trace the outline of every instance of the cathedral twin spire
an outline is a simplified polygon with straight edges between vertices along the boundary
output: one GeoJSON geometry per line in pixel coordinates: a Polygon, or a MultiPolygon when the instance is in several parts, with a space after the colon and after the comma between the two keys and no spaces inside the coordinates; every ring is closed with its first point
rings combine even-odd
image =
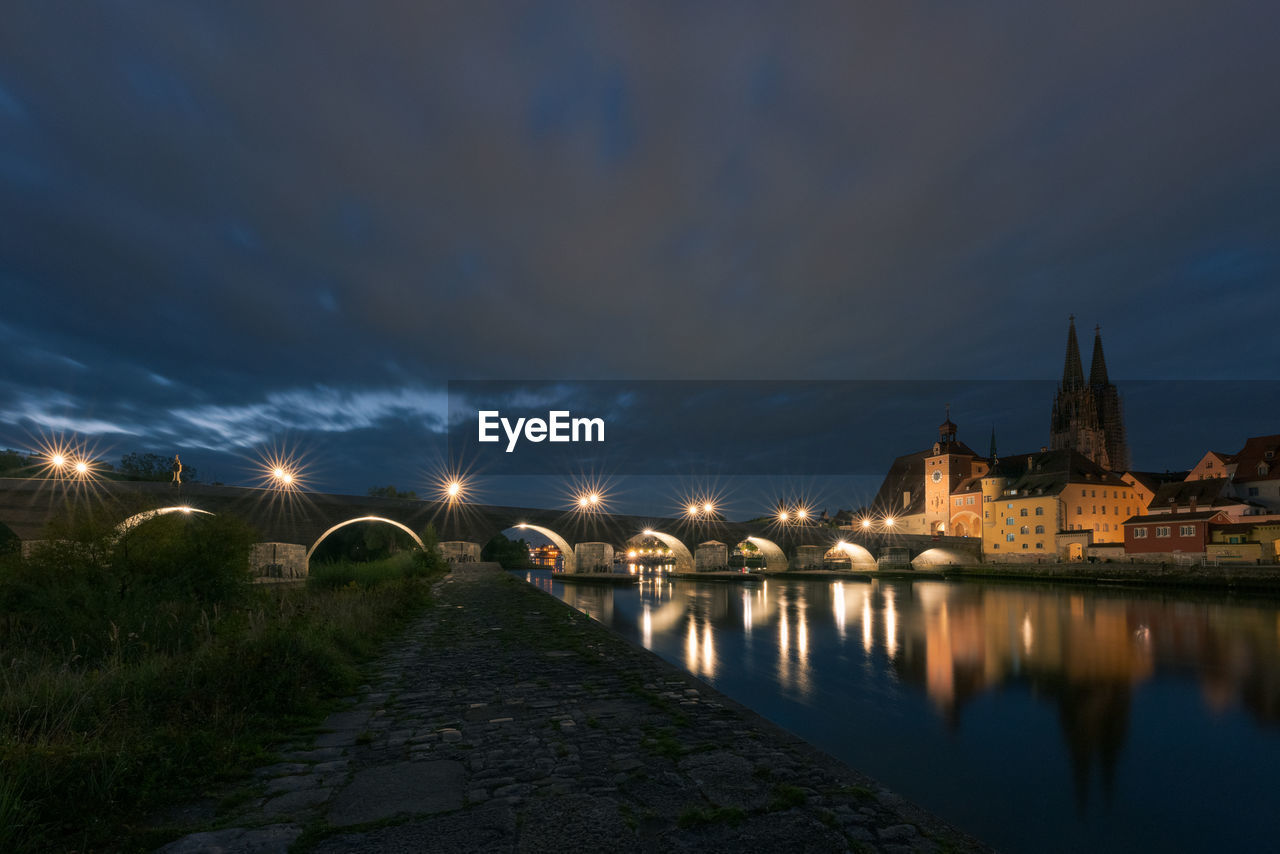
{"type": "Polygon", "coordinates": [[[1105,468],[1115,471],[1125,471],[1129,465],[1129,456],[1118,392],[1109,379],[1101,340],[1100,327],[1096,327],[1089,380],[1086,386],[1074,321],[1071,315],[1062,383],[1055,397],[1051,419],[1051,448],[1056,449],[1071,449],[1080,452],[1105,468]]]}

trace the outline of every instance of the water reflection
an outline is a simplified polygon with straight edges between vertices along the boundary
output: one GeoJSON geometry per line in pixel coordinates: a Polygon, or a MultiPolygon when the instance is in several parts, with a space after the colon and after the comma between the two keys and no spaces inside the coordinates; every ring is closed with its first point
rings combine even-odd
{"type": "Polygon", "coordinates": [[[1280,607],[1271,602],[1240,602],[1227,597],[972,583],[864,581],[715,583],[649,578],[631,587],[563,583],[536,571],[529,579],[803,735],[940,811],[959,810],[965,828],[1010,850],[1037,850],[1051,827],[1060,851],[1094,844],[1101,834],[1121,851],[1130,818],[1143,833],[1165,832],[1172,848],[1191,846],[1200,825],[1230,825],[1243,842],[1279,830],[1266,800],[1280,748],[1280,607]],[[1007,819],[1016,810],[1026,827],[1007,819]]]}

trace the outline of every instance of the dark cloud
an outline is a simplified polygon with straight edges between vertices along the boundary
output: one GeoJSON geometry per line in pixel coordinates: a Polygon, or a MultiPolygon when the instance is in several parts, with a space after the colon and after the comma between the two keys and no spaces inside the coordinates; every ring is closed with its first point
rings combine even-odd
{"type": "MultiPolygon", "coordinates": [[[[419,448],[434,441],[432,401],[452,378],[1045,378],[1059,371],[1066,314],[1104,325],[1112,374],[1120,378],[1268,378],[1279,354],[1274,336],[1249,332],[1251,318],[1275,316],[1280,255],[1280,91],[1274,86],[1280,14],[1270,2],[1090,2],[1066,4],[554,3],[294,4],[19,4],[0,29],[0,325],[0,412],[15,432],[90,427],[122,444],[190,445],[221,454],[275,431],[322,436],[335,449],[419,448]]],[[[346,465],[332,485],[358,489],[360,468],[346,465]]]]}

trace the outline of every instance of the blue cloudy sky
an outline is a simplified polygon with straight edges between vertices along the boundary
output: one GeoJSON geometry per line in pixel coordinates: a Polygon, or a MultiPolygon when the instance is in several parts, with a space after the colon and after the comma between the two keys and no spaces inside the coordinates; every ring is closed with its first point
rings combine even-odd
{"type": "MultiPolygon", "coordinates": [[[[1093,325],[1102,324],[1114,379],[1270,381],[1280,362],[1275,326],[1280,296],[1280,8],[1274,2],[982,3],[550,2],[326,3],[70,3],[33,0],[7,5],[0,50],[0,445],[19,447],[51,432],[87,436],[109,459],[133,450],[173,453],[232,483],[263,446],[300,447],[314,458],[320,488],[361,492],[372,484],[420,485],[442,457],[449,380],[1050,380],[1060,373],[1068,314],[1077,315],[1087,352],[1093,325]]],[[[1280,421],[1265,385],[1242,384],[1238,419],[1129,407],[1135,459],[1148,468],[1188,466],[1206,446],[1229,450],[1280,421]]],[[[911,386],[880,432],[847,436],[887,460],[929,444],[943,403],[911,386]]],[[[979,450],[997,421],[1007,448],[1046,443],[1049,400],[1034,398],[1011,412],[953,411],[979,450]]],[[[814,413],[764,422],[808,460],[842,440],[814,413]]],[[[725,453],[738,460],[749,450],[741,424],[725,431],[725,453]]],[[[654,420],[657,442],[678,442],[681,424],[654,420]]],[[[635,470],[634,461],[603,458],[591,466],[635,470]]],[[[492,497],[536,499],[531,485],[492,497]]]]}

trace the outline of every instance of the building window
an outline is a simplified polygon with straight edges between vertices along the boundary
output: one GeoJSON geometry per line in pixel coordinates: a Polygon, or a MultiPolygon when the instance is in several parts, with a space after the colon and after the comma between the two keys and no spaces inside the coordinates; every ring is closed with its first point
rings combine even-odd
{"type": "Polygon", "coordinates": [[[1166,526],[1157,526],[1156,529],[1156,537],[1161,538],[1166,538],[1170,536],[1170,527],[1166,526]]]}
{"type": "Polygon", "coordinates": [[[1045,534],[1045,527],[1042,525],[1036,525],[1035,528],[1035,534],[1045,534]]]}
{"type": "Polygon", "coordinates": [[[1036,544],[1036,548],[1039,549],[1043,550],[1044,548],[1044,543],[1042,542],[1037,542],[1036,544]]]}
{"type": "Polygon", "coordinates": [[[1259,495],[1259,487],[1248,487],[1248,497],[1255,497],[1259,495]]]}
{"type": "Polygon", "coordinates": [[[973,505],[975,502],[973,496],[965,496],[965,505],[973,505]]]}
{"type": "Polygon", "coordinates": [[[1013,533],[1011,532],[1007,534],[1006,538],[1007,542],[1014,542],[1015,537],[1013,533]]]}
{"type": "Polygon", "coordinates": [[[1194,537],[1196,534],[1196,529],[1194,525],[1181,525],[1179,529],[1179,537],[1194,537]]]}
{"type": "Polygon", "coordinates": [[[1082,515],[1082,507],[1078,505],[1076,507],[1076,514],[1077,516],[1082,515]]]}
{"type": "Polygon", "coordinates": [[[1021,548],[1025,550],[1029,547],[1027,543],[1021,543],[1021,548]]]}
{"type": "Polygon", "coordinates": [[[1133,531],[1133,539],[1143,539],[1147,538],[1148,529],[1145,527],[1135,527],[1133,531]]]}
{"type": "Polygon", "coordinates": [[[990,517],[990,511],[988,510],[984,510],[984,519],[989,519],[990,517]]]}
{"type": "Polygon", "coordinates": [[[1014,521],[1014,517],[1007,517],[1006,520],[1006,525],[1013,525],[1015,520],[1014,521]]]}
{"type": "Polygon", "coordinates": [[[1023,534],[1024,535],[1029,533],[1029,527],[1024,525],[1020,527],[1020,529],[1019,533],[1023,534]]]}
{"type": "Polygon", "coordinates": [[[1101,512],[1102,516],[1107,514],[1107,506],[1103,504],[1101,512]]]}
{"type": "Polygon", "coordinates": [[[962,506],[962,499],[958,497],[955,500],[955,506],[959,507],[962,506]]]}
{"type": "Polygon", "coordinates": [[[1035,515],[1040,516],[1044,516],[1044,509],[1041,505],[1035,508],[1035,515]]]}
{"type": "Polygon", "coordinates": [[[1020,517],[1024,517],[1028,516],[1028,511],[1026,507],[1020,509],[1020,517]]]}
{"type": "Polygon", "coordinates": [[[1102,528],[1103,532],[1109,532],[1109,523],[1103,523],[1102,528]]]}
{"type": "Polygon", "coordinates": [[[1102,497],[1105,498],[1107,497],[1107,490],[1104,489],[1102,493],[1102,497]]]}

